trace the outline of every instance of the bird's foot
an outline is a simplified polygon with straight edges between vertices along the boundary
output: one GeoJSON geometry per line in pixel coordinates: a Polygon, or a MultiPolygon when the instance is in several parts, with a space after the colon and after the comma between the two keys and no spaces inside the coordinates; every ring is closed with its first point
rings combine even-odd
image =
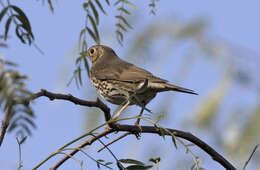
{"type": "Polygon", "coordinates": [[[114,130],[118,129],[118,125],[120,124],[114,123],[110,123],[106,124],[106,125],[105,129],[109,130],[110,129],[116,129],[114,130]]]}
{"type": "Polygon", "coordinates": [[[140,137],[141,138],[142,127],[139,125],[139,122],[135,122],[135,126],[137,126],[139,130],[139,132],[133,132],[133,133],[139,141],[140,137]]]}

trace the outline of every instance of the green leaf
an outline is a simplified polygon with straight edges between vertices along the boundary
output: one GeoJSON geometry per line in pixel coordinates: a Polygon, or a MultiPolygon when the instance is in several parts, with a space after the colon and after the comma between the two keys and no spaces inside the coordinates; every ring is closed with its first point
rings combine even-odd
{"type": "Polygon", "coordinates": [[[116,9],[119,11],[121,11],[128,15],[131,15],[131,13],[127,10],[124,8],[120,8],[122,7],[116,9]]]}
{"type": "Polygon", "coordinates": [[[97,11],[94,5],[91,0],[88,1],[90,2],[88,2],[92,10],[95,17],[96,24],[98,25],[99,23],[99,16],[97,11]]]}
{"type": "Polygon", "coordinates": [[[121,31],[117,30],[116,33],[118,39],[121,43],[123,40],[123,33],[121,31]]]}
{"type": "Polygon", "coordinates": [[[0,23],[3,17],[6,13],[8,9],[8,7],[6,7],[1,11],[0,16],[0,23]]]}
{"type": "Polygon", "coordinates": [[[114,16],[119,19],[126,25],[130,28],[132,29],[132,27],[123,16],[119,15],[116,15],[118,16],[114,16]]]}
{"type": "Polygon", "coordinates": [[[21,42],[25,44],[25,39],[24,41],[22,34],[21,36],[19,30],[20,26],[18,25],[17,24],[15,31],[15,32],[17,36],[21,41],[21,42]]]}
{"type": "Polygon", "coordinates": [[[159,127],[160,134],[163,138],[164,140],[165,138],[165,130],[163,128],[159,127]]]}
{"type": "Polygon", "coordinates": [[[27,138],[27,136],[24,136],[19,142],[20,145],[24,143],[27,138]]]}
{"type": "Polygon", "coordinates": [[[32,134],[31,131],[26,124],[22,123],[19,123],[18,126],[20,126],[26,131],[29,136],[33,135],[32,134]]]}
{"type": "Polygon", "coordinates": [[[8,132],[10,132],[16,128],[17,126],[17,124],[15,123],[11,123],[11,124],[8,129],[8,132]]]}
{"type": "Polygon", "coordinates": [[[95,2],[101,11],[106,15],[107,15],[102,5],[100,4],[99,0],[95,0],[95,2]]]}
{"type": "Polygon", "coordinates": [[[146,165],[142,162],[134,159],[120,159],[119,161],[126,164],[130,164],[141,165],[146,165]]]}
{"type": "Polygon", "coordinates": [[[107,5],[111,6],[110,5],[110,4],[109,0],[106,0],[107,5]]]}
{"type": "Polygon", "coordinates": [[[11,17],[9,17],[5,25],[5,31],[4,38],[6,41],[7,38],[10,25],[13,18],[11,17]]]}
{"type": "Polygon", "coordinates": [[[88,5],[88,3],[84,2],[86,3],[82,3],[84,4],[82,5],[84,9],[87,9],[88,5]]]}
{"type": "Polygon", "coordinates": [[[32,39],[34,39],[34,36],[33,36],[30,23],[27,17],[23,11],[19,8],[13,5],[8,6],[13,9],[18,13],[20,17],[17,18],[23,23],[23,24],[30,35],[31,35],[32,39]]]}
{"type": "Polygon", "coordinates": [[[100,168],[100,163],[97,162],[97,166],[99,170],[100,168]]]}
{"type": "Polygon", "coordinates": [[[123,1],[124,0],[120,0],[116,1],[113,5],[115,6],[119,4],[119,3],[123,1]]]}
{"type": "Polygon", "coordinates": [[[82,51],[85,52],[87,51],[87,44],[86,39],[84,39],[82,45],[82,51]]]}
{"type": "Polygon", "coordinates": [[[125,168],[128,170],[136,170],[149,169],[153,167],[152,165],[145,166],[139,165],[131,165],[125,168]]]}
{"type": "Polygon", "coordinates": [[[83,56],[84,65],[86,70],[87,70],[88,77],[90,77],[90,70],[89,65],[85,56],[83,56]]]}
{"type": "Polygon", "coordinates": [[[48,4],[50,9],[53,14],[54,11],[53,5],[51,1],[52,0],[48,0],[48,4]]]}
{"type": "Polygon", "coordinates": [[[137,8],[134,4],[127,0],[122,1],[126,4],[127,4],[132,7],[135,8],[137,8]]]}
{"type": "Polygon", "coordinates": [[[172,141],[176,149],[177,149],[177,144],[176,143],[175,136],[172,136],[172,141]]]}
{"type": "Polygon", "coordinates": [[[90,19],[92,27],[93,27],[95,33],[95,37],[97,38],[94,39],[97,44],[100,44],[100,40],[99,33],[93,18],[91,15],[88,15],[89,20],[90,19]]]}
{"type": "Polygon", "coordinates": [[[78,57],[77,58],[75,62],[75,66],[76,65],[80,63],[82,59],[82,55],[78,57]]]}
{"type": "Polygon", "coordinates": [[[95,42],[96,40],[96,36],[92,30],[88,27],[86,27],[87,30],[89,34],[92,38],[95,42]]]}
{"type": "Polygon", "coordinates": [[[99,159],[95,161],[99,162],[103,162],[105,161],[101,159],[99,159]]]}
{"type": "Polygon", "coordinates": [[[36,125],[35,124],[30,118],[26,117],[23,116],[22,118],[34,128],[36,128],[36,125]]]}
{"type": "Polygon", "coordinates": [[[116,26],[126,32],[127,32],[127,29],[119,23],[117,23],[116,26]]]}
{"type": "Polygon", "coordinates": [[[160,157],[156,158],[150,158],[149,161],[155,163],[156,165],[159,161],[160,163],[161,158],[160,160],[160,157]]]}
{"type": "Polygon", "coordinates": [[[80,85],[82,85],[82,80],[81,73],[81,69],[82,68],[78,67],[78,77],[80,85]]]}
{"type": "Polygon", "coordinates": [[[112,162],[109,162],[105,163],[105,165],[109,165],[114,164],[112,162]]]}

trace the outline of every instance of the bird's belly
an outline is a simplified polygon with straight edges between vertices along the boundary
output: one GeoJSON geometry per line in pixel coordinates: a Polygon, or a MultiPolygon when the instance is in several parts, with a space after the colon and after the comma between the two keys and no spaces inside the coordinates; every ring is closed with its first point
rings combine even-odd
{"type": "Polygon", "coordinates": [[[149,103],[156,95],[156,92],[152,90],[151,89],[139,94],[134,94],[135,90],[137,87],[136,85],[129,83],[126,82],[122,83],[118,81],[110,80],[105,80],[103,81],[95,79],[92,79],[93,84],[97,90],[101,97],[110,102],[113,104],[120,105],[124,104],[128,99],[132,100],[131,105],[134,104],[140,105],[149,103]]]}

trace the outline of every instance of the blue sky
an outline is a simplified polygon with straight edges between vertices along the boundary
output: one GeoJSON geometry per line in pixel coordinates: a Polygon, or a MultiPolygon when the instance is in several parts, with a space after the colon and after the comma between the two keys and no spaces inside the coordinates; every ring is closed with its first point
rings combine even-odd
{"type": "MultiPolygon", "coordinates": [[[[43,7],[40,1],[20,1],[14,3],[23,9],[26,13],[31,22],[32,27],[36,40],[36,44],[45,52],[42,56],[34,47],[30,47],[21,44],[14,34],[8,42],[9,48],[0,51],[0,55],[4,55],[8,59],[15,61],[19,64],[19,70],[32,78],[28,81],[28,88],[34,92],[38,91],[42,88],[55,92],[68,93],[90,100],[96,97],[93,95],[89,96],[84,88],[91,88],[89,82],[85,84],[86,87],[78,89],[73,85],[67,88],[66,84],[71,76],[74,68],[74,61],[78,54],[76,50],[79,32],[84,25],[84,12],[82,8],[82,2],[60,1],[54,2],[54,15],[49,10],[46,3],[43,7]]],[[[222,0],[218,1],[207,1],[199,0],[197,1],[160,1],[158,4],[158,9],[156,17],[149,15],[148,2],[142,0],[139,4],[137,10],[144,13],[141,22],[146,23],[150,23],[157,19],[163,18],[174,15],[188,22],[191,18],[204,17],[210,21],[208,32],[210,36],[221,38],[238,45],[244,46],[258,52],[260,41],[260,24],[258,21],[260,14],[260,1],[237,1],[233,0],[227,1],[222,0]]],[[[64,101],[51,101],[43,97],[36,100],[32,105],[37,116],[36,121],[38,128],[22,147],[22,152],[24,169],[29,169],[67,142],[79,136],[84,133],[83,122],[85,118],[83,108],[64,101]]],[[[7,134],[4,142],[0,150],[0,161],[1,167],[8,170],[15,169],[18,164],[18,146],[14,134],[7,134]]],[[[137,141],[136,148],[132,150],[127,147],[125,152],[120,149],[127,143],[134,145],[136,141],[134,137],[129,137],[129,139],[124,139],[121,145],[119,144],[112,147],[116,152],[118,156],[136,156],[140,159],[150,147],[141,145],[143,141],[141,140],[137,141]]],[[[119,55],[125,54],[127,42],[134,33],[143,28],[142,24],[138,25],[134,25],[134,31],[130,31],[126,37],[123,48],[115,42],[114,30],[111,30],[112,36],[102,42],[114,48],[119,55]]],[[[104,32],[110,32],[111,26],[116,21],[112,20],[114,13],[109,11],[109,17],[101,18],[101,38],[104,32]]],[[[205,86],[206,81],[198,75],[192,75],[198,82],[193,89],[202,92],[206,90],[199,88],[205,86]]],[[[170,140],[164,141],[156,136],[146,136],[144,141],[151,141],[155,140],[166,147],[171,145],[170,140]]],[[[217,164],[204,154],[203,156],[205,165],[215,168],[220,168],[217,164]]],[[[186,95],[181,97],[179,104],[186,100],[193,105],[198,99],[186,95]]],[[[69,169],[79,167],[74,161],[68,161],[61,169],[69,169]]],[[[159,70],[154,70],[147,65],[150,71],[170,80],[170,76],[159,70]]],[[[180,154],[185,156],[184,149],[180,147],[177,151],[173,148],[170,152],[174,155],[180,154]]],[[[59,159],[52,159],[40,169],[46,169],[55,163],[59,159]]],[[[179,125],[175,126],[170,121],[166,121],[165,127],[178,128],[179,125]]],[[[187,87],[192,88],[191,81],[187,81],[182,85],[187,87]]],[[[98,147],[95,146],[87,151],[94,154],[98,147]]],[[[205,141],[209,140],[210,144],[215,145],[208,137],[202,137],[205,141]]],[[[101,154],[97,156],[107,158],[108,154],[101,154]]],[[[153,103],[157,102],[161,99],[155,99],[153,103]]],[[[233,160],[226,154],[229,160],[233,160]]],[[[91,167],[96,166],[92,162],[91,167]]],[[[101,123],[103,119],[101,116],[101,123]]]]}

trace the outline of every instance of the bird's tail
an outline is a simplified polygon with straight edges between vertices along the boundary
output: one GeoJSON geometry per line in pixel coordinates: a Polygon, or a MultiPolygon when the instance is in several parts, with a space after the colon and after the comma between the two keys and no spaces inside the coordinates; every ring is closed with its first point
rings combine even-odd
{"type": "Polygon", "coordinates": [[[168,90],[176,91],[186,93],[197,95],[199,95],[193,90],[189,89],[174,85],[166,83],[165,84],[165,88],[168,90]]]}
{"type": "Polygon", "coordinates": [[[174,91],[186,93],[197,95],[199,95],[194,91],[189,89],[174,85],[166,83],[152,83],[152,86],[158,90],[158,92],[169,91],[174,91]]]}

